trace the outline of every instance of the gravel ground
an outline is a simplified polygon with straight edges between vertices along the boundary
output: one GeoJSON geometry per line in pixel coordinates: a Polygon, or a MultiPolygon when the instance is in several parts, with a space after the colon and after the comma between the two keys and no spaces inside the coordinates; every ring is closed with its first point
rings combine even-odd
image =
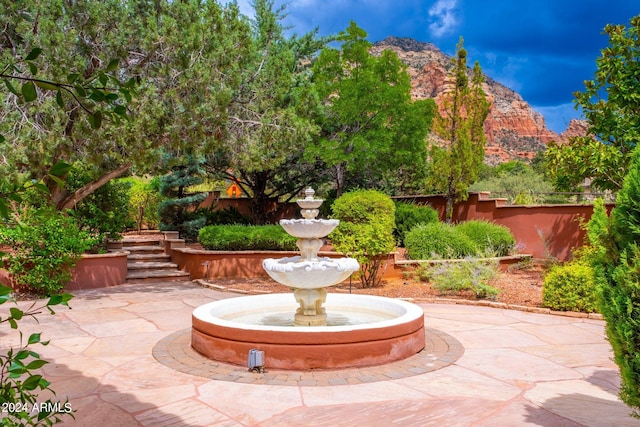
{"type": "MultiPolygon", "coordinates": [[[[494,301],[511,304],[535,307],[541,307],[544,268],[540,265],[532,265],[524,267],[512,267],[505,271],[501,272],[488,283],[500,291],[497,297],[494,301]]],[[[384,280],[380,287],[362,289],[359,280],[346,281],[337,286],[330,288],[329,292],[347,292],[385,296],[397,298],[427,299],[438,298],[467,299],[474,300],[476,296],[471,292],[460,292],[456,294],[443,294],[432,288],[429,283],[412,278],[384,280]]],[[[240,280],[226,279],[216,279],[211,282],[216,285],[223,286],[231,290],[254,294],[272,292],[290,292],[289,288],[279,284],[268,278],[253,278],[240,280]]]]}

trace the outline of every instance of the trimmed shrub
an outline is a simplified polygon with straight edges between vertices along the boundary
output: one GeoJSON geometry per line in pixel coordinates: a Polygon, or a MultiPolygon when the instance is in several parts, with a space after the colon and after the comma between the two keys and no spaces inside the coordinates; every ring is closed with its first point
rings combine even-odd
{"type": "Polygon", "coordinates": [[[336,250],[356,259],[360,264],[359,278],[363,287],[374,287],[380,283],[389,253],[395,249],[395,239],[393,233],[395,226],[395,205],[389,196],[374,190],[356,190],[342,195],[332,204],[333,218],[340,220],[340,224],[329,236],[336,250]]]}
{"type": "Polygon", "coordinates": [[[250,250],[277,250],[290,251],[297,250],[296,242],[296,238],[286,233],[283,228],[278,225],[248,226],[244,225],[210,225],[200,229],[198,236],[199,241],[206,249],[213,250],[231,251],[250,250]]]}
{"type": "Polygon", "coordinates": [[[484,220],[471,220],[456,225],[455,228],[470,238],[475,244],[485,255],[500,256],[506,256],[512,251],[515,245],[515,238],[507,227],[489,222],[484,220]]]}
{"type": "Polygon", "coordinates": [[[413,203],[397,202],[395,204],[395,221],[396,227],[394,234],[398,246],[404,247],[404,240],[406,233],[416,226],[422,224],[438,222],[438,212],[434,209],[428,206],[412,204],[413,203]]]}
{"type": "Polygon", "coordinates": [[[543,295],[543,306],[560,311],[568,311],[593,312],[597,311],[597,290],[594,278],[594,273],[592,267],[587,264],[579,262],[572,262],[567,264],[554,266],[546,275],[544,280],[543,295]]]}
{"type": "Polygon", "coordinates": [[[445,223],[438,222],[416,226],[406,234],[405,241],[405,246],[407,250],[407,255],[412,259],[434,259],[463,258],[469,256],[474,256],[478,254],[478,249],[474,242],[465,234],[461,232],[455,227],[445,223]]]}

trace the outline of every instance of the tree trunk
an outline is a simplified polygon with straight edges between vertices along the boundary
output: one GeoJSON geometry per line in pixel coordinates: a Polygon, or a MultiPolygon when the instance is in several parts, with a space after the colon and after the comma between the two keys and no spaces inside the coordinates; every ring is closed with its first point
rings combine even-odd
{"type": "Polygon", "coordinates": [[[133,165],[130,163],[126,163],[99,178],[85,185],[74,192],[66,196],[66,192],[60,191],[53,193],[53,200],[58,210],[63,210],[72,209],[83,199],[104,185],[112,179],[117,178],[129,169],[133,165]]]}

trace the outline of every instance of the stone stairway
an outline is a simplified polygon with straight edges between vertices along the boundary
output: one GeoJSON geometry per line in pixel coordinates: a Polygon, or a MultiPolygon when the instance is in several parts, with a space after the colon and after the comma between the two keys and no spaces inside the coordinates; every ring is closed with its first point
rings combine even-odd
{"type": "Polygon", "coordinates": [[[122,249],[131,253],[127,256],[127,261],[128,270],[125,283],[180,281],[190,280],[189,273],[178,269],[177,264],[171,262],[169,255],[165,254],[162,244],[164,237],[146,236],[125,236],[122,242],[122,249]]]}

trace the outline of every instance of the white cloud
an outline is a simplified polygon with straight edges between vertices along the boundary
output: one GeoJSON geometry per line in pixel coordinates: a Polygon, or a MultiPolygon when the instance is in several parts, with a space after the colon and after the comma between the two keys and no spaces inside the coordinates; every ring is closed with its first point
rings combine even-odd
{"type": "Polygon", "coordinates": [[[429,9],[428,13],[431,19],[431,24],[429,25],[429,29],[432,36],[438,38],[450,33],[454,30],[458,23],[455,13],[455,9],[457,5],[457,0],[439,0],[429,9]]]}
{"type": "Polygon", "coordinates": [[[547,127],[557,133],[560,133],[565,131],[571,119],[585,119],[581,111],[575,109],[575,104],[571,103],[562,104],[553,106],[532,106],[534,110],[540,113],[544,116],[547,127]]]}

